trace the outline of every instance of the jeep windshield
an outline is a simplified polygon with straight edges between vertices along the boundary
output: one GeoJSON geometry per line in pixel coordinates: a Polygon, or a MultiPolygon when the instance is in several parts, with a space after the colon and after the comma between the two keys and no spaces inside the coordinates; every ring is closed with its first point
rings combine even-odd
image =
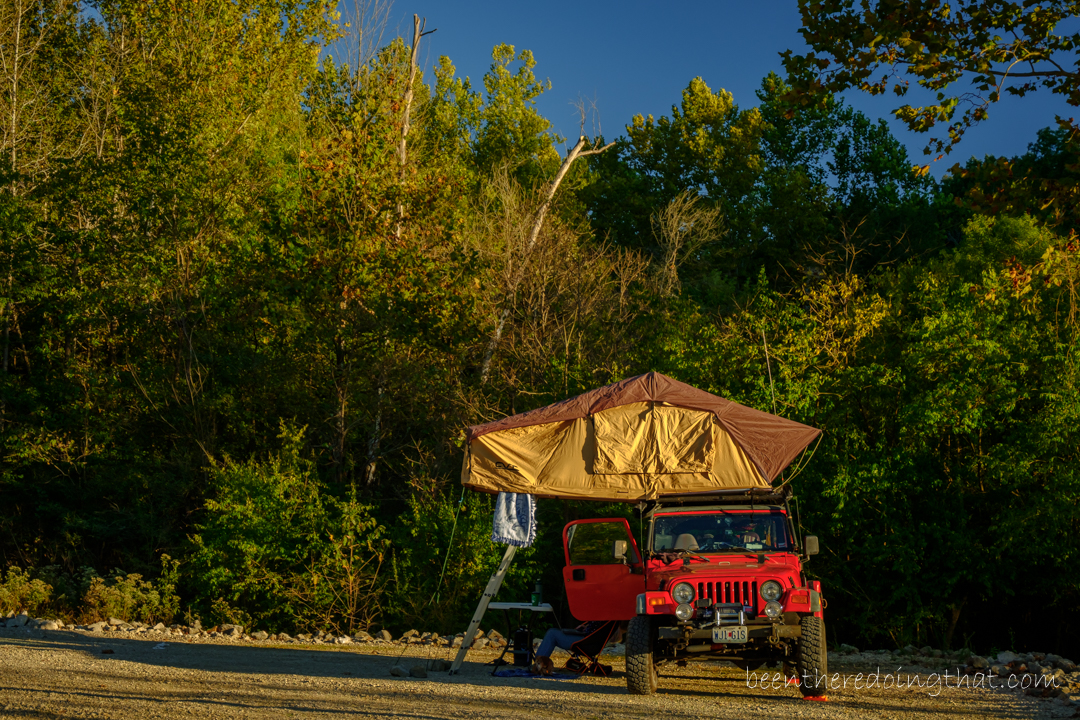
{"type": "Polygon", "coordinates": [[[683,513],[656,516],[653,525],[652,551],[656,553],[687,552],[700,554],[730,552],[791,552],[793,548],[788,537],[786,516],[781,512],[712,511],[699,513],[683,513]]]}

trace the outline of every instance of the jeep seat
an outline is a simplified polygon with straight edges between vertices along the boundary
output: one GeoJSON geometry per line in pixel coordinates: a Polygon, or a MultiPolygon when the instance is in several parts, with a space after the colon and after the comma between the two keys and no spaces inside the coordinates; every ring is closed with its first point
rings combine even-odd
{"type": "Polygon", "coordinates": [[[696,551],[700,548],[694,536],[688,533],[684,533],[677,536],[674,548],[677,550],[696,551]]]}

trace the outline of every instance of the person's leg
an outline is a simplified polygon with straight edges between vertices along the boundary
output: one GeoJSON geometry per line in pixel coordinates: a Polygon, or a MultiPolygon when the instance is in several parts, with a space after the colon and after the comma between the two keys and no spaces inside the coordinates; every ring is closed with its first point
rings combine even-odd
{"type": "Polygon", "coordinates": [[[569,650],[571,645],[583,637],[579,634],[572,634],[556,628],[551,628],[546,633],[536,653],[537,657],[550,657],[555,648],[558,647],[569,650]]]}

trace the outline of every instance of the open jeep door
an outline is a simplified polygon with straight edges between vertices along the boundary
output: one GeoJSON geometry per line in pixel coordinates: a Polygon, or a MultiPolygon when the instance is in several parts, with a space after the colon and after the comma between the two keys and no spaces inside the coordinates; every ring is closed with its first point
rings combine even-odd
{"type": "Polygon", "coordinates": [[[563,571],[564,581],[571,612],[579,621],[631,620],[636,614],[636,597],[645,591],[645,578],[643,561],[627,520],[621,519],[592,519],[576,521],[565,526],[563,535],[566,564],[563,571]]]}

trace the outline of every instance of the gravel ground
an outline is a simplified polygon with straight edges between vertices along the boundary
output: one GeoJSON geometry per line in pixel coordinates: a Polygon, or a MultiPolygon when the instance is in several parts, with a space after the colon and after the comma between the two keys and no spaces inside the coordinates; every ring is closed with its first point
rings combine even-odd
{"type": "Polygon", "coordinates": [[[193,641],[182,638],[119,637],[73,631],[50,631],[0,628],[0,717],[7,718],[278,718],[381,717],[429,719],[442,718],[724,718],[769,717],[874,719],[879,718],[1046,718],[1077,717],[1075,709],[1054,700],[1042,700],[1000,690],[956,688],[953,676],[948,687],[903,689],[855,689],[857,674],[874,668],[836,667],[849,687],[830,690],[828,703],[803,701],[794,688],[748,688],[746,672],[709,663],[662,667],[660,693],[649,697],[627,695],[621,657],[606,658],[615,666],[612,678],[587,677],[569,681],[492,677],[484,664],[498,655],[491,651],[471,651],[460,675],[433,673],[426,679],[390,677],[389,669],[398,663],[410,668],[420,658],[453,659],[451,649],[371,644],[322,646],[193,641]]]}

